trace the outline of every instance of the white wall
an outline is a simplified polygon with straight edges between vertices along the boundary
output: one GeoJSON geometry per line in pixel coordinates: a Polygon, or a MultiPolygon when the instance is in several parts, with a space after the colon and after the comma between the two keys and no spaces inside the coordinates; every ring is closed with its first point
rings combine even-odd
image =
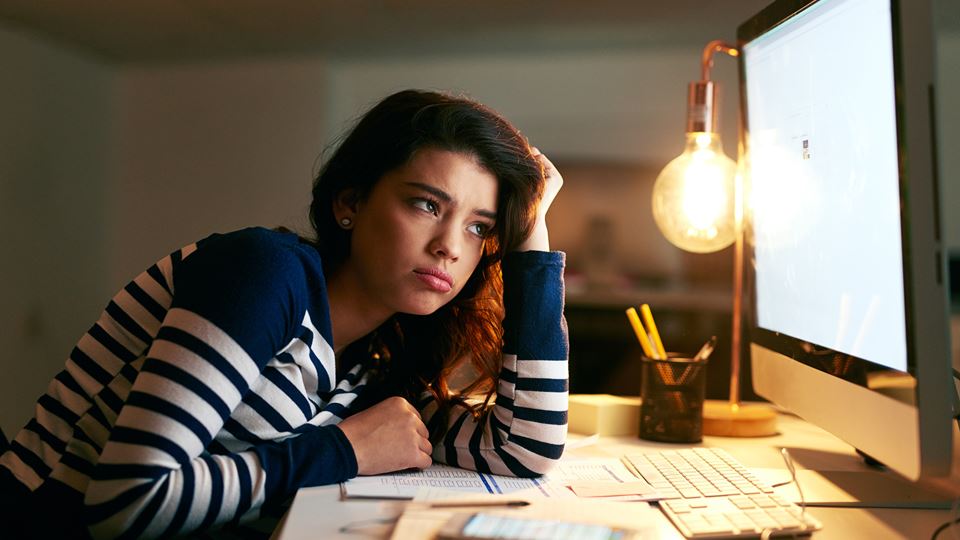
{"type": "Polygon", "coordinates": [[[0,65],[4,69],[0,92],[0,228],[3,232],[0,266],[0,425],[10,438],[32,413],[33,402],[45,389],[51,377],[60,370],[74,343],[90,325],[110,294],[105,275],[106,191],[113,98],[113,71],[85,57],[0,27],[0,65]]]}
{"type": "Polygon", "coordinates": [[[213,65],[122,69],[118,77],[117,94],[118,121],[115,165],[111,180],[111,195],[108,263],[110,283],[117,288],[168,252],[208,235],[254,225],[272,227],[282,225],[306,231],[312,175],[323,145],[325,69],[322,59],[298,61],[242,62],[213,65]]]}

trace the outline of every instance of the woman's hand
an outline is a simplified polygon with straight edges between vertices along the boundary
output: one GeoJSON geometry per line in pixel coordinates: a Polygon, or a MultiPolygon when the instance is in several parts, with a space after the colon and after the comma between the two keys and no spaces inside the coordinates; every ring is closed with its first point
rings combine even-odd
{"type": "Polygon", "coordinates": [[[412,468],[424,469],[432,464],[432,446],[428,439],[428,432],[417,410],[403,398],[391,397],[342,421],[339,425],[354,449],[357,461],[359,475],[372,475],[412,468]]]}
{"type": "Polygon", "coordinates": [[[543,194],[537,208],[537,215],[535,225],[529,237],[517,247],[517,251],[550,251],[549,238],[545,218],[548,211],[553,201],[563,184],[562,177],[550,160],[535,147],[532,148],[533,154],[541,163],[544,169],[545,179],[543,194]]]}

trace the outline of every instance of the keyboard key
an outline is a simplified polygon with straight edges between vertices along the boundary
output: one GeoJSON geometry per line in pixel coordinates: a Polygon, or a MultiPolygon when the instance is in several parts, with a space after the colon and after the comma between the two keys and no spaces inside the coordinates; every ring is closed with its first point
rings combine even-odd
{"type": "Polygon", "coordinates": [[[733,528],[720,524],[703,523],[705,524],[687,524],[693,534],[693,537],[707,535],[707,534],[728,533],[735,532],[733,528]]]}

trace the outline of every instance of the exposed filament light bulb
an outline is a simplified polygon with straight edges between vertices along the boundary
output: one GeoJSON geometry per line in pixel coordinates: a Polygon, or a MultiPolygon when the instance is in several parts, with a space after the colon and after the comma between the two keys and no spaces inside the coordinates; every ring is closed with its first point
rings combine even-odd
{"type": "Polygon", "coordinates": [[[736,163],[723,153],[720,137],[717,133],[708,131],[687,132],[684,152],[667,164],[658,177],[654,186],[652,202],[654,219],[664,236],[673,244],[687,251],[702,253],[717,251],[731,245],[735,239],[735,177],[737,170],[736,163]]]}

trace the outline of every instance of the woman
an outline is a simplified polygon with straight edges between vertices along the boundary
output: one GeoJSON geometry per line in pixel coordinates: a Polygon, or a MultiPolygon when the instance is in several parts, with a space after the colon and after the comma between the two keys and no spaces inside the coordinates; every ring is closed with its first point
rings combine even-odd
{"type": "Polygon", "coordinates": [[[311,216],[316,240],[306,240],[285,232],[253,229],[208,237],[159,261],[117,294],[38,401],[35,415],[0,459],[0,483],[25,523],[24,532],[102,537],[166,537],[275,515],[300,487],[341,482],[354,476],[430,466],[432,460],[494,473],[528,476],[544,473],[561,455],[566,430],[567,348],[562,309],[563,253],[550,252],[545,215],[562,182],[552,165],[509,124],[492,111],[469,100],[429,92],[407,91],[391,95],[368,112],[341,144],[314,182],[311,216]],[[458,371],[469,375],[465,389],[453,390],[450,378],[458,371]],[[36,517],[57,514],[54,526],[36,517]]]}

